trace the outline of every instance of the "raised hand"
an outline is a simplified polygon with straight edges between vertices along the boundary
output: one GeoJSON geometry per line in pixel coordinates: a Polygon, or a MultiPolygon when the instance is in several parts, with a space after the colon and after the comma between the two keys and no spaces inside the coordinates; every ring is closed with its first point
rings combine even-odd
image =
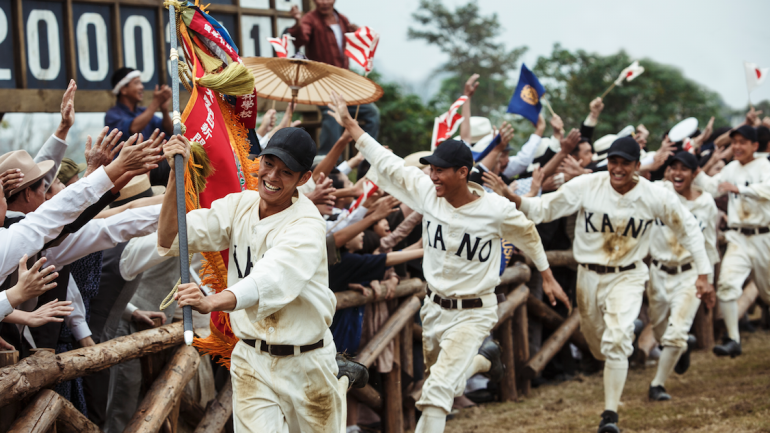
{"type": "Polygon", "coordinates": [[[504,197],[504,191],[506,186],[502,179],[498,176],[490,172],[486,171],[482,174],[483,185],[489,188],[497,194],[504,197]]]}
{"type": "Polygon", "coordinates": [[[347,124],[354,121],[351,116],[347,108],[347,106],[343,96],[338,94],[333,90],[330,95],[332,102],[328,104],[328,108],[330,109],[329,113],[341,126],[346,127],[347,124]]]}
{"type": "Polygon", "coordinates": [[[514,135],[515,129],[507,122],[503,122],[501,127],[499,133],[501,137],[501,146],[504,148],[510,142],[514,135]]]}
{"type": "Polygon", "coordinates": [[[300,21],[302,17],[302,13],[298,6],[294,4],[291,8],[290,13],[293,18],[297,21],[300,21]]]}
{"type": "Polygon", "coordinates": [[[477,81],[480,76],[479,74],[474,74],[465,82],[464,88],[463,95],[470,97],[472,97],[479,85],[477,81]]]}
{"type": "Polygon", "coordinates": [[[336,190],[332,185],[332,178],[326,178],[325,173],[321,173],[317,181],[314,191],[307,195],[307,198],[317,205],[326,205],[333,206],[336,200],[334,193],[336,190]]]}
{"type": "Polygon", "coordinates": [[[378,200],[372,213],[372,218],[378,221],[381,219],[385,218],[389,215],[398,211],[396,207],[400,205],[400,202],[395,197],[391,196],[387,196],[378,200]]]}
{"type": "Polygon", "coordinates": [[[599,116],[604,109],[604,105],[603,101],[601,97],[594,98],[589,104],[590,114],[594,119],[598,119],[599,116]]]}
{"type": "Polygon", "coordinates": [[[558,115],[554,114],[551,119],[550,122],[554,132],[554,137],[560,141],[564,133],[564,124],[562,119],[558,115]]]}
{"type": "Polygon", "coordinates": [[[572,152],[578,144],[580,140],[581,135],[578,129],[573,128],[566,137],[560,140],[562,150],[568,154],[572,152]]]}
{"type": "Polygon", "coordinates": [[[2,187],[3,193],[7,198],[13,190],[23,183],[24,175],[20,169],[10,169],[0,174],[0,184],[2,187]]]}
{"type": "Polygon", "coordinates": [[[24,255],[19,262],[18,275],[18,279],[17,284],[7,291],[8,302],[14,307],[16,307],[23,302],[41,295],[57,285],[54,281],[60,274],[53,272],[56,267],[50,266],[41,270],[47,259],[43,257],[37,261],[28,270],[27,265],[28,256],[24,255]]]}
{"type": "Polygon", "coordinates": [[[92,147],[92,139],[90,135],[87,138],[85,148],[85,157],[87,165],[85,176],[89,175],[100,167],[108,165],[113,161],[122,148],[122,144],[117,144],[122,136],[122,132],[114,129],[107,134],[109,128],[105,126],[97,138],[96,142],[92,147]]]}
{"type": "Polygon", "coordinates": [[[178,154],[184,156],[185,165],[191,153],[191,144],[189,140],[182,135],[173,135],[162,147],[164,157],[168,163],[173,169],[174,165],[174,157],[178,154]]]}
{"type": "Polygon", "coordinates": [[[74,106],[75,100],[75,95],[77,88],[77,86],[74,80],[70,80],[68,87],[63,96],[60,109],[62,119],[59,127],[64,127],[68,129],[75,123],[75,110],[74,106]]]}
{"type": "Polygon", "coordinates": [[[73,303],[70,301],[59,301],[57,299],[45,304],[29,314],[26,320],[27,327],[38,327],[51,322],[63,322],[63,317],[70,315],[74,308],[69,306],[73,303]]]}

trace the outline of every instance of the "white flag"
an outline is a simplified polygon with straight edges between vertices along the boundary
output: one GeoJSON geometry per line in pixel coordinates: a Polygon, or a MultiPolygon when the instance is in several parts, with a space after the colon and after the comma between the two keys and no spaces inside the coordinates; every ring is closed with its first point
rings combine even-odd
{"type": "Polygon", "coordinates": [[[629,82],[644,72],[644,67],[640,66],[638,61],[634,61],[631,65],[622,70],[619,76],[615,81],[615,85],[621,85],[624,80],[629,82]]]}
{"type": "Polygon", "coordinates": [[[750,94],[754,89],[758,87],[764,82],[765,78],[770,72],[770,68],[760,68],[757,64],[748,62],[744,62],[746,75],[747,85],[750,94]]]}

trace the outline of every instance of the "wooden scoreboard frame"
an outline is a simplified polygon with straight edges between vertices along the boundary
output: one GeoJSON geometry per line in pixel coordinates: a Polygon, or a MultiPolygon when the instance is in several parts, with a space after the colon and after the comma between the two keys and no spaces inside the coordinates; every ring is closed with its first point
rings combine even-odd
{"type": "MultiPolygon", "coordinates": [[[[150,102],[155,84],[170,84],[167,62],[168,54],[165,31],[168,20],[168,11],[163,5],[163,0],[0,0],[0,113],[17,112],[59,112],[62,95],[69,80],[76,79],[79,89],[76,98],[76,111],[81,112],[104,112],[115,104],[115,97],[111,92],[110,79],[113,71],[125,65],[124,36],[128,18],[140,17],[132,22],[133,28],[132,67],[139,68],[136,51],[141,51],[142,59],[154,62],[151,79],[145,80],[145,104],[150,102]],[[47,29],[58,26],[59,47],[51,47],[52,36],[47,29]],[[142,44],[137,50],[136,32],[138,26],[142,44]],[[54,63],[58,67],[55,78],[48,73],[54,63]],[[26,27],[28,22],[35,22],[39,28],[26,27]],[[99,29],[108,41],[99,41],[99,29]],[[95,78],[92,82],[83,78],[86,73],[95,78]],[[154,52],[150,55],[144,52],[148,47],[154,52]],[[91,68],[97,62],[97,72],[91,68]]],[[[217,20],[226,19],[225,25],[244,57],[256,55],[270,56],[274,54],[265,40],[267,36],[277,37],[279,33],[279,20],[283,21],[284,29],[288,22],[281,19],[293,19],[288,9],[295,3],[306,13],[313,7],[311,0],[201,0],[201,4],[209,4],[207,11],[217,20]],[[256,25],[258,37],[247,36],[253,45],[244,50],[244,26],[261,19],[268,18],[270,22],[269,34],[256,25]],[[248,7],[267,4],[268,8],[248,7]]],[[[181,87],[180,96],[183,107],[189,95],[181,87]]]]}

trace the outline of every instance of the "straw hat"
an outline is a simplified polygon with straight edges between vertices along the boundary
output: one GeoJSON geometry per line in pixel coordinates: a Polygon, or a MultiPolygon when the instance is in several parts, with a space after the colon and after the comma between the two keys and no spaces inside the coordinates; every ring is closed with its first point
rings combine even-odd
{"type": "Polygon", "coordinates": [[[404,166],[409,167],[417,167],[421,169],[427,166],[427,165],[420,162],[420,159],[430,155],[433,153],[430,151],[419,151],[409,155],[404,158],[404,166]]]}
{"type": "Polygon", "coordinates": [[[140,198],[151,197],[154,195],[148,174],[143,174],[133,177],[128,183],[128,184],[121,189],[119,198],[111,204],[111,207],[117,207],[140,198]]]}
{"type": "MultiPolygon", "coordinates": [[[[493,127],[491,122],[488,118],[477,116],[471,116],[470,121],[470,128],[471,136],[469,144],[474,144],[480,141],[484,137],[493,133],[493,127]]],[[[459,135],[453,138],[456,140],[461,140],[459,135]]]]}
{"type": "Polygon", "coordinates": [[[48,160],[36,164],[30,155],[25,150],[19,150],[0,155],[0,173],[4,172],[11,169],[20,169],[24,176],[24,181],[15,189],[11,191],[9,195],[13,195],[36,182],[47,174],[54,166],[54,161],[48,160]]]}

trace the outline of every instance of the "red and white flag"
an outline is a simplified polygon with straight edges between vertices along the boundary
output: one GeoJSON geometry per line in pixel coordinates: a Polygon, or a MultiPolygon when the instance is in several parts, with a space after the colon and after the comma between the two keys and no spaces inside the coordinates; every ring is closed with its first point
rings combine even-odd
{"type": "Polygon", "coordinates": [[[268,41],[272,46],[276,53],[277,57],[284,58],[288,56],[289,50],[288,45],[290,40],[294,40],[294,38],[288,34],[284,34],[281,38],[267,38],[268,41]]]}
{"type": "Polygon", "coordinates": [[[346,44],[345,53],[347,56],[364,68],[367,74],[373,70],[373,59],[379,40],[379,34],[368,27],[364,26],[351,33],[345,33],[346,44]]]}
{"type": "Polygon", "coordinates": [[[463,120],[462,114],[457,113],[458,109],[467,101],[468,97],[466,96],[462,96],[450,106],[449,111],[434,119],[434,125],[433,134],[431,142],[431,150],[434,150],[439,144],[452,136],[460,126],[463,120]]]}
{"type": "Polygon", "coordinates": [[[366,180],[363,185],[363,194],[357,198],[355,202],[350,206],[348,215],[355,211],[359,207],[373,194],[378,190],[378,186],[369,180],[366,180]]]}
{"type": "Polygon", "coordinates": [[[640,66],[638,61],[634,61],[631,65],[624,69],[614,83],[617,85],[622,85],[622,82],[625,81],[630,82],[635,78],[640,75],[645,71],[644,67],[640,66]]]}
{"type": "Polygon", "coordinates": [[[750,93],[756,88],[760,86],[764,81],[766,77],[770,72],[770,68],[760,68],[757,64],[748,62],[744,62],[746,75],[747,85],[749,93],[750,93]]]}

